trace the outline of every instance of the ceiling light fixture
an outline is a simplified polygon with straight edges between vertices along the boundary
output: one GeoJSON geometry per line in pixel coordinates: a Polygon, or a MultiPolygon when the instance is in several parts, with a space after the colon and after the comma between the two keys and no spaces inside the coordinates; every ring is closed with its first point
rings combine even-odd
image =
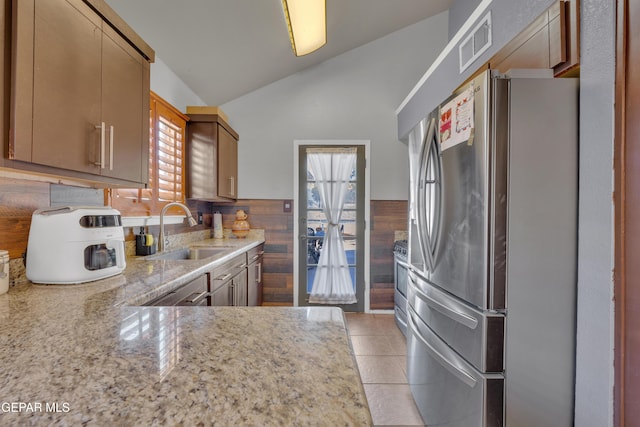
{"type": "Polygon", "coordinates": [[[302,56],[311,53],[326,44],[326,5],[325,0],[282,0],[283,9],[288,28],[292,48],[296,56],[302,56]]]}

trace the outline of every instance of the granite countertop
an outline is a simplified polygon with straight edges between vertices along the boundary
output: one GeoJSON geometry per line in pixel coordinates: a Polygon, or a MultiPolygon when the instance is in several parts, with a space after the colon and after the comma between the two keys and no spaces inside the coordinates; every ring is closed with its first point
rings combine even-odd
{"type": "Polygon", "coordinates": [[[225,254],[202,261],[127,260],[127,269],[120,276],[80,285],[19,285],[0,297],[0,423],[6,425],[372,425],[371,417],[346,330],[342,309],[327,307],[300,308],[288,307],[156,307],[136,306],[192,279],[251,247],[258,245],[261,241],[238,241],[225,254]]]}

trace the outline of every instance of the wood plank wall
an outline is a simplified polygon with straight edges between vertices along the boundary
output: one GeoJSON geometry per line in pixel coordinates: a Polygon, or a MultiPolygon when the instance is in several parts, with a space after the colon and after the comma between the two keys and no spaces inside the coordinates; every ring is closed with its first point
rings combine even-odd
{"type": "MultiPolygon", "coordinates": [[[[264,305],[287,306],[293,305],[293,254],[294,238],[293,231],[294,223],[293,213],[283,213],[283,200],[238,200],[235,204],[213,205],[212,212],[220,211],[223,215],[223,226],[230,229],[234,220],[236,210],[243,209],[248,215],[248,220],[252,228],[265,229],[265,250],[263,271],[264,287],[264,305]]],[[[370,276],[371,282],[370,305],[371,309],[393,309],[393,247],[395,232],[406,230],[407,220],[407,201],[381,201],[371,201],[371,249],[370,276]]]]}
{"type": "MultiPolygon", "coordinates": [[[[283,199],[272,200],[240,200],[232,204],[216,205],[200,202],[190,202],[189,206],[194,214],[198,211],[211,213],[219,211],[223,214],[223,226],[231,229],[237,209],[244,209],[248,214],[251,227],[265,230],[264,283],[264,304],[275,306],[293,306],[293,213],[283,213],[283,199]]],[[[11,259],[21,258],[26,249],[32,212],[37,209],[64,204],[101,204],[102,190],[86,189],[63,186],[34,181],[0,178],[0,249],[8,250],[11,259]]],[[[407,201],[371,201],[371,260],[370,264],[371,294],[371,309],[393,309],[393,246],[395,231],[406,231],[407,217],[407,201]]],[[[205,226],[190,228],[179,224],[168,228],[174,233],[194,231],[205,226]]],[[[127,240],[133,239],[133,233],[128,229],[127,240]]],[[[153,233],[157,232],[157,227],[151,227],[153,233]]]]}
{"type": "Polygon", "coordinates": [[[371,201],[371,247],[370,274],[371,282],[370,309],[394,309],[394,295],[393,248],[395,231],[406,231],[408,220],[407,214],[408,210],[407,201],[371,201]]]}
{"type": "Polygon", "coordinates": [[[27,246],[32,213],[36,210],[53,206],[76,205],[103,205],[103,190],[65,186],[43,182],[0,177],[0,249],[9,251],[10,259],[21,258],[27,246]]]}
{"type": "Polygon", "coordinates": [[[0,249],[8,250],[10,259],[20,258],[26,249],[32,213],[37,209],[50,206],[50,184],[41,182],[0,178],[0,249]]]}
{"type": "Polygon", "coordinates": [[[212,213],[219,212],[223,214],[223,228],[231,228],[234,220],[236,211],[242,208],[247,214],[251,228],[265,230],[265,242],[263,264],[263,305],[280,306],[293,306],[293,213],[283,213],[283,200],[238,200],[237,203],[212,205],[212,213]]]}

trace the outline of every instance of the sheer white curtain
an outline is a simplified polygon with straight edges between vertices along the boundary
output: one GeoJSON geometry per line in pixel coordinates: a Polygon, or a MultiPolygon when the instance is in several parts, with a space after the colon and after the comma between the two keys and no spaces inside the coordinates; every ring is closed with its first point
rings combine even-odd
{"type": "Polygon", "coordinates": [[[345,252],[344,245],[339,226],[350,177],[356,161],[356,153],[330,152],[323,152],[315,153],[309,152],[307,158],[310,171],[314,175],[327,223],[327,227],[309,299],[309,303],[332,304],[351,304],[357,302],[345,252]]]}

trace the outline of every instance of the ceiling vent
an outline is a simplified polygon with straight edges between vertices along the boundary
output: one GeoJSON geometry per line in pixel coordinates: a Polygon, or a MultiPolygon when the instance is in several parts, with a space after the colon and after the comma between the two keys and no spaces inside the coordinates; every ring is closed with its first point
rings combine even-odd
{"type": "Polygon", "coordinates": [[[491,12],[488,12],[480,21],[467,37],[463,40],[459,46],[460,72],[461,73],[466,69],[483,53],[492,45],[491,26],[491,12]]]}

